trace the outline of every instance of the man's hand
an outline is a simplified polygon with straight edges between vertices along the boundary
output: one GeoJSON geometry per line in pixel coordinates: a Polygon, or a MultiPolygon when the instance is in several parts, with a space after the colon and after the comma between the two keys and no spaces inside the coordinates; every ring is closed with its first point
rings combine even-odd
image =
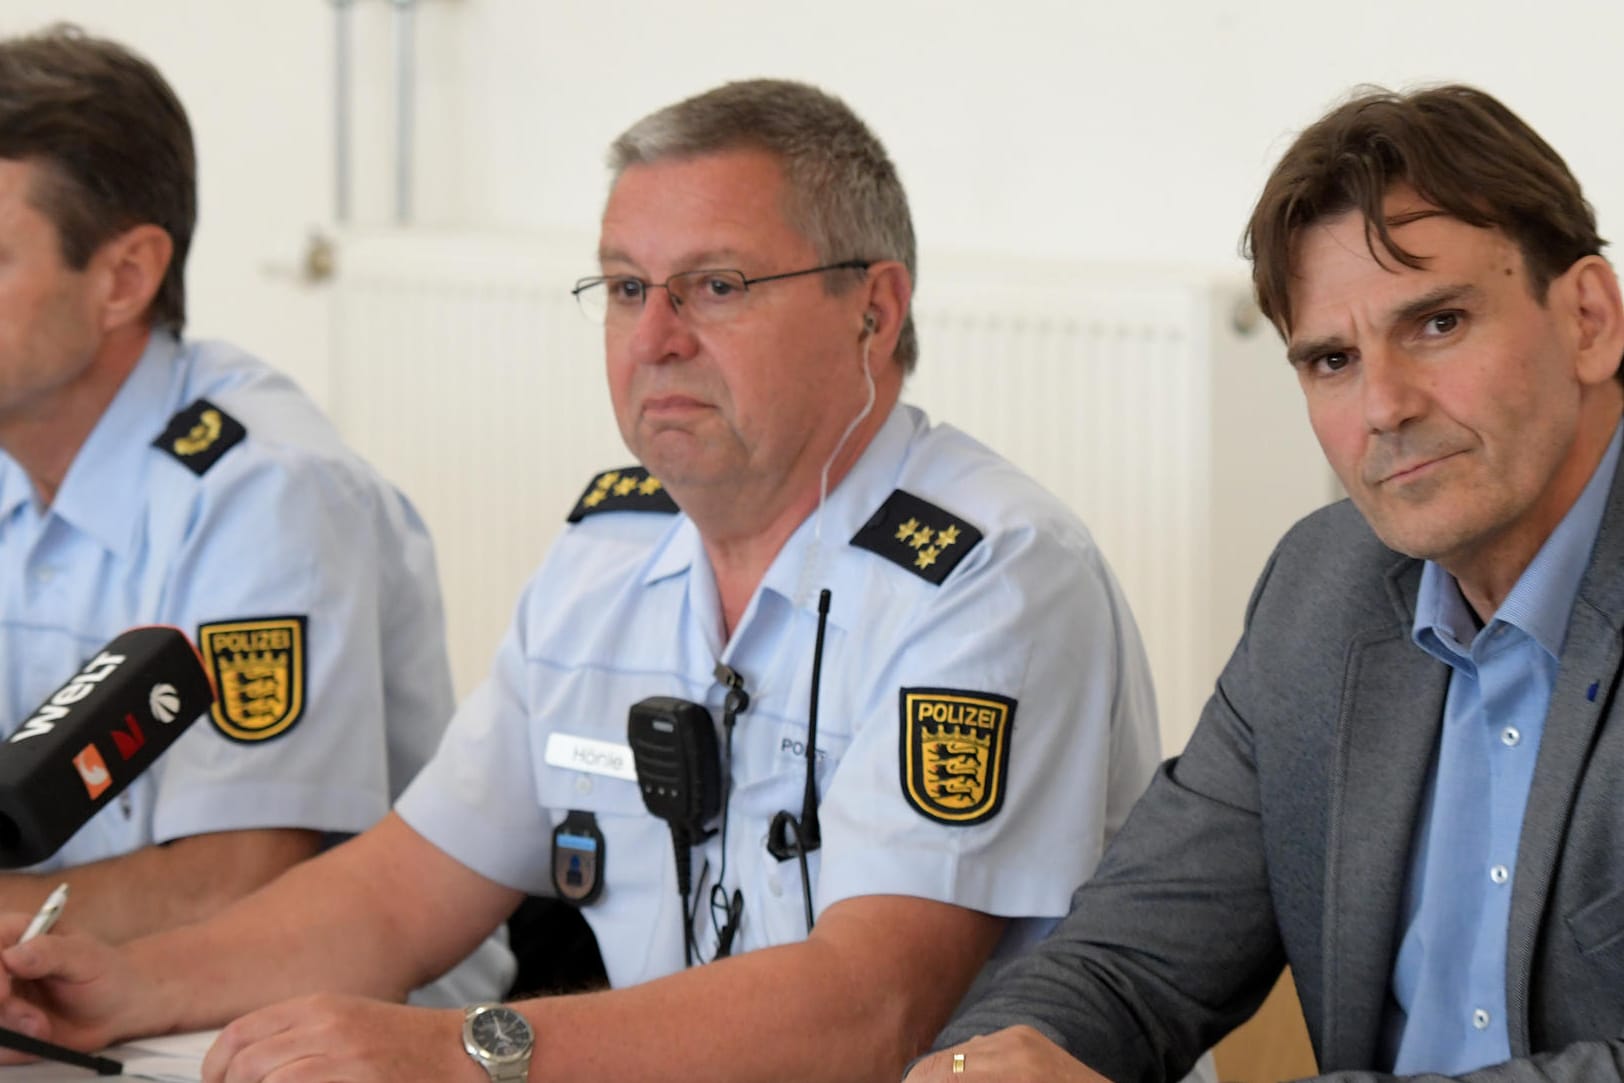
{"type": "Polygon", "coordinates": [[[1105,1078],[1079,1062],[1035,1029],[1022,1024],[974,1039],[934,1054],[918,1063],[906,1078],[905,1083],[1069,1083],[1110,1083],[1105,1078]],[[962,1057],[959,1070],[955,1072],[955,1055],[962,1057]]]}
{"type": "Polygon", "coordinates": [[[481,1083],[487,1076],[463,1050],[461,1039],[462,1012],[416,1008],[348,995],[318,994],[285,1001],[240,1017],[224,1029],[204,1060],[202,1077],[205,1083],[254,1083],[273,1078],[280,1083],[395,1083],[407,1079],[435,1080],[439,1083],[481,1083]]]}
{"type": "Polygon", "coordinates": [[[91,937],[77,934],[39,936],[25,944],[15,943],[31,918],[26,914],[0,915],[0,943],[8,945],[0,953],[0,1025],[81,1050],[99,1049],[142,1028],[138,1008],[154,1001],[142,978],[118,950],[91,937]]]}

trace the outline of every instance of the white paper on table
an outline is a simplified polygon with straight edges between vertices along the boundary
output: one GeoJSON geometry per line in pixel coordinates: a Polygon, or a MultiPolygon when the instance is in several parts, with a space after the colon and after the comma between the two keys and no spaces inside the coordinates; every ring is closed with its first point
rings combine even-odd
{"type": "Polygon", "coordinates": [[[164,1057],[138,1054],[133,1056],[120,1058],[124,1064],[123,1078],[157,1081],[161,1083],[198,1083],[201,1079],[201,1060],[173,1057],[164,1057]]]}
{"type": "Polygon", "coordinates": [[[124,1077],[159,1081],[163,1083],[199,1083],[203,1059],[219,1032],[216,1030],[138,1039],[113,1048],[107,1053],[124,1063],[124,1077]]]}
{"type": "MultiPolygon", "coordinates": [[[[124,1078],[159,1081],[163,1083],[199,1083],[204,1057],[218,1035],[218,1030],[139,1039],[105,1050],[105,1055],[124,1063],[124,1078]]],[[[84,1083],[101,1078],[83,1068],[49,1061],[39,1061],[21,1065],[0,1067],[0,1083],[84,1083]]]]}

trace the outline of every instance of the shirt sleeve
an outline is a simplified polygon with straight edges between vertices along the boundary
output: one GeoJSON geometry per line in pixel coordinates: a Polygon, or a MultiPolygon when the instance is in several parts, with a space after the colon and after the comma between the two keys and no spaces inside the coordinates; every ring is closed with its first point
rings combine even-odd
{"type": "MultiPolygon", "coordinates": [[[[277,827],[351,833],[367,828],[388,810],[390,793],[380,578],[404,548],[426,544],[426,539],[393,536],[379,505],[388,491],[349,465],[316,458],[292,448],[241,447],[199,479],[191,523],[172,563],[163,612],[197,641],[220,692],[220,704],[181,738],[158,765],[153,820],[155,842],[208,831],[277,827]]],[[[424,680],[443,681],[445,672],[441,629],[424,627],[419,635],[441,645],[439,668],[423,666],[424,680]]],[[[421,531],[415,520],[396,519],[407,531],[421,531]]],[[[415,608],[433,616],[438,604],[415,608]]],[[[414,589],[437,592],[432,581],[414,589]]]]}
{"type": "Polygon", "coordinates": [[[1052,918],[1065,914],[1071,893],[1097,863],[1107,836],[1148,782],[1159,750],[1148,667],[1131,618],[1099,553],[1080,527],[1063,523],[1051,529],[1028,526],[995,534],[938,588],[919,583],[907,627],[871,689],[865,690],[850,745],[824,794],[820,812],[824,843],[817,893],[819,909],[856,895],[891,893],[928,898],[1003,916],[1052,918]]]}
{"type": "Polygon", "coordinates": [[[526,689],[533,676],[523,654],[524,615],[533,597],[533,583],[521,600],[517,617],[499,648],[490,676],[460,705],[435,754],[398,801],[395,809],[411,827],[444,851],[482,875],[532,895],[550,893],[549,870],[545,867],[552,824],[536,800],[526,689]]]}

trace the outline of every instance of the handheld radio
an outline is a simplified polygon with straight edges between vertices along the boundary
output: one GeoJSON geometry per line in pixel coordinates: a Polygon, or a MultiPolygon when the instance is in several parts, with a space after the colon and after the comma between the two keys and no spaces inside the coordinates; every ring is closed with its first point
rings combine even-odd
{"type": "Polygon", "coordinates": [[[691,847],[708,836],[706,826],[721,810],[721,770],[713,719],[702,705],[673,697],[660,696],[645,699],[631,706],[628,717],[628,742],[632,750],[639,787],[648,812],[668,823],[672,836],[679,892],[683,899],[685,959],[692,966],[694,948],[689,902],[692,891],[691,847]]]}

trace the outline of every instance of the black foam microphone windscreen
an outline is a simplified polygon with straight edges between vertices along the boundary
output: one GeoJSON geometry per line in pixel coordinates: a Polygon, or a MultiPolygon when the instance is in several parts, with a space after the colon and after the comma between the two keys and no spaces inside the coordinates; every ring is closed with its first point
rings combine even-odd
{"type": "Polygon", "coordinates": [[[99,810],[112,801],[215,702],[214,689],[196,649],[184,633],[175,628],[154,626],[131,629],[114,638],[16,728],[0,748],[0,869],[31,865],[52,855],[99,810]]]}

